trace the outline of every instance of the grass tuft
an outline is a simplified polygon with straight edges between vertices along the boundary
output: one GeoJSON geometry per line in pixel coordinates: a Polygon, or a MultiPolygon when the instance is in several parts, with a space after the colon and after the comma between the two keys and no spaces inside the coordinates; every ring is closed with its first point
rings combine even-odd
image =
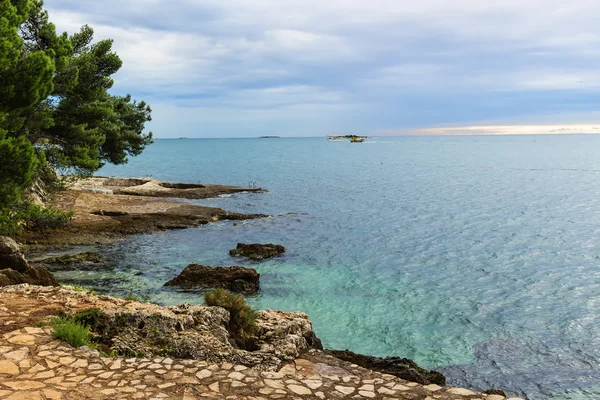
{"type": "Polygon", "coordinates": [[[91,346],[90,332],[89,328],[71,319],[63,317],[57,317],[52,320],[51,324],[53,328],[53,337],[66,342],[76,348],[83,346],[91,346]]]}

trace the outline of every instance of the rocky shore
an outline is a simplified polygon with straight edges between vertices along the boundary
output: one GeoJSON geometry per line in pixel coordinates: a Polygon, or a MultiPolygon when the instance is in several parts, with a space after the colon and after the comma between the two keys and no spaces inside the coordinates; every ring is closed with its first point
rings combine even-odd
{"type": "Polygon", "coordinates": [[[23,244],[26,251],[34,251],[43,249],[79,245],[110,243],[126,235],[150,233],[163,230],[190,228],[221,220],[241,220],[270,217],[263,214],[244,214],[229,212],[219,208],[205,207],[191,204],[185,199],[195,199],[215,197],[225,194],[248,192],[261,192],[263,189],[249,189],[233,186],[211,185],[192,185],[171,183],[150,179],[106,178],[92,178],[79,181],[66,190],[51,194],[47,203],[64,211],[74,211],[74,216],[66,227],[49,232],[29,232],[16,238],[23,244]]]}
{"type": "MultiPolygon", "coordinates": [[[[246,215],[187,203],[185,199],[195,199],[253,190],[228,186],[175,184],[149,179],[94,178],[79,182],[70,189],[54,195],[50,203],[63,210],[75,210],[70,226],[51,232],[29,233],[17,238],[25,247],[10,240],[0,241],[0,399],[186,399],[212,398],[235,399],[332,399],[336,398],[446,400],[472,399],[501,400],[506,398],[501,392],[477,393],[465,389],[446,387],[443,375],[420,368],[410,360],[395,358],[380,359],[348,352],[324,351],[306,314],[264,310],[257,313],[255,330],[241,342],[231,329],[233,317],[225,308],[184,305],[166,307],[108,297],[60,286],[42,265],[30,265],[20,251],[110,242],[125,235],[191,227],[220,220],[269,217],[261,214],[246,215]],[[57,315],[74,316],[83,313],[98,346],[113,356],[107,357],[87,347],[73,348],[52,338],[52,328],[42,326],[57,315]]],[[[243,293],[251,293],[259,289],[259,274],[251,268],[192,265],[167,284],[188,290],[220,287],[243,293]]],[[[282,255],[286,249],[279,245],[239,244],[233,255],[258,260],[282,255]]],[[[85,264],[86,268],[95,268],[105,263],[102,257],[90,252],[48,259],[43,262],[63,268],[85,264]]]]}
{"type": "Polygon", "coordinates": [[[0,399],[18,400],[69,399],[237,399],[241,400],[294,399],[463,400],[505,400],[503,395],[479,393],[464,389],[431,384],[424,385],[365,368],[325,353],[310,344],[312,330],[305,314],[262,311],[259,317],[261,344],[259,349],[252,351],[237,349],[227,341],[227,312],[217,307],[163,307],[90,294],[67,287],[59,288],[18,285],[0,288],[0,399]],[[168,355],[108,357],[86,347],[75,348],[52,338],[52,328],[39,325],[61,312],[73,313],[92,309],[101,311],[114,326],[127,330],[114,337],[117,346],[144,346],[136,343],[142,334],[132,332],[146,329],[145,325],[140,329],[140,322],[151,323],[152,331],[156,329],[170,340],[180,336],[194,340],[198,347],[188,347],[196,353],[183,358],[168,355]]]}

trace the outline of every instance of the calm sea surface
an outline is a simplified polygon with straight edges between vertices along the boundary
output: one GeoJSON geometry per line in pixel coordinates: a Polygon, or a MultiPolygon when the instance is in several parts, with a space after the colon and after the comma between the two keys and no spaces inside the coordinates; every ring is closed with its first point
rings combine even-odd
{"type": "Polygon", "coordinates": [[[325,138],[159,140],[125,167],[106,166],[98,175],[153,177],[176,182],[230,184],[248,186],[251,180],[270,191],[265,194],[241,194],[195,203],[248,213],[270,213],[275,218],[240,222],[220,222],[199,228],[132,237],[100,250],[119,264],[114,270],[58,273],[59,278],[115,295],[138,294],[164,304],[203,302],[199,295],[181,293],[161,287],[190,263],[252,266],[262,274],[262,292],[249,300],[254,307],[304,311],[310,316],[317,334],[327,347],[380,356],[403,356],[445,373],[453,385],[484,389],[495,387],[531,399],[600,399],[600,136],[501,136],[497,137],[419,137],[373,138],[362,144],[328,142],[325,138]],[[285,257],[258,264],[231,259],[227,252],[239,242],[274,242],[288,247],[285,257]]]}

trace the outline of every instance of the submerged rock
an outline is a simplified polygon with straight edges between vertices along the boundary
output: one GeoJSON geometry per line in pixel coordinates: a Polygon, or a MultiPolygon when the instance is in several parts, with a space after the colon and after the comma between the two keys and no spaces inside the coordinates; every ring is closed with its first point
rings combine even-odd
{"type": "Polygon", "coordinates": [[[270,258],[277,257],[281,255],[287,251],[283,246],[274,244],[250,244],[238,243],[236,249],[233,249],[229,252],[231,256],[244,257],[257,261],[270,258]]]}
{"type": "Polygon", "coordinates": [[[90,252],[85,252],[83,253],[71,254],[55,257],[45,259],[40,262],[47,264],[61,265],[78,264],[86,263],[87,264],[100,264],[105,265],[106,261],[104,257],[98,253],[90,252]]]}
{"type": "Polygon", "coordinates": [[[433,384],[444,386],[446,382],[445,376],[437,371],[427,370],[420,367],[413,361],[405,358],[395,357],[380,358],[371,356],[367,356],[355,353],[348,350],[341,351],[331,350],[326,350],[327,353],[339,359],[353,363],[365,368],[384,373],[396,376],[402,379],[426,385],[433,384]]]}
{"type": "Polygon", "coordinates": [[[211,267],[198,264],[191,264],[184,269],[179,276],[165,284],[165,286],[176,286],[187,290],[214,288],[223,288],[233,292],[242,293],[255,293],[259,288],[259,275],[255,269],[238,266],[227,266],[211,267]]]}
{"type": "Polygon", "coordinates": [[[5,286],[16,285],[25,283],[33,285],[48,286],[60,286],[54,278],[44,267],[31,267],[21,252],[18,244],[13,239],[6,237],[0,237],[0,286],[5,286]]]}

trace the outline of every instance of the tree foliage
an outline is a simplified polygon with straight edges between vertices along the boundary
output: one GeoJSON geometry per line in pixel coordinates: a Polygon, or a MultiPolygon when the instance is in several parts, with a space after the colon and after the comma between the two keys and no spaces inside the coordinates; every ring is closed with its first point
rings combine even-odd
{"type": "Polygon", "coordinates": [[[122,61],[112,48],[112,40],[94,41],[94,30],[87,25],[71,36],[65,33],[59,35],[44,9],[42,0],[0,0],[0,209],[18,201],[20,193],[41,175],[42,169],[51,168],[64,172],[89,175],[106,163],[120,164],[128,162],[128,157],[140,154],[146,146],[152,142],[152,133],[144,133],[145,123],[151,120],[151,109],[146,103],[132,100],[131,96],[116,96],[109,93],[114,83],[112,76],[122,67],[122,61]]]}

